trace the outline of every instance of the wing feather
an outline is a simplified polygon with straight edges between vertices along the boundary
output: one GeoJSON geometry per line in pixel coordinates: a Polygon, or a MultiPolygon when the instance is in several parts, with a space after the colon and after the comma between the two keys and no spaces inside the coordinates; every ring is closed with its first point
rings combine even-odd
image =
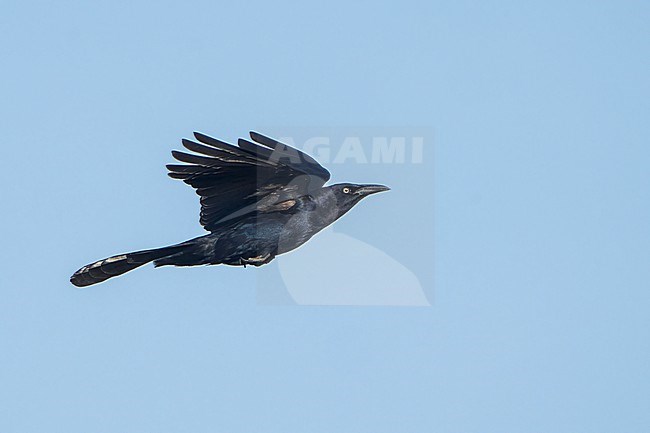
{"type": "Polygon", "coordinates": [[[330,173],[309,155],[297,149],[253,131],[251,131],[250,136],[252,140],[273,150],[274,158],[278,160],[288,160],[293,162],[293,166],[307,174],[323,178],[327,182],[330,178],[330,173]]]}
{"type": "Polygon", "coordinates": [[[183,147],[192,153],[172,151],[173,158],[185,164],[167,164],[170,177],[181,180],[195,188],[201,202],[200,222],[206,230],[213,231],[218,229],[221,223],[256,212],[283,211],[289,210],[296,202],[296,198],[310,193],[316,188],[321,188],[330,177],[329,172],[307,154],[277,141],[254,132],[249,133],[253,142],[240,138],[236,146],[195,131],[194,136],[198,142],[186,139],[182,140],[183,147]]]}

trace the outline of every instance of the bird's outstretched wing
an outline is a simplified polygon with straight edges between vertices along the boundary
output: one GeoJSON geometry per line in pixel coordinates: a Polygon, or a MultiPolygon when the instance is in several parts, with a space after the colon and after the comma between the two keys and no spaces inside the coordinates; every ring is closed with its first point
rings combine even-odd
{"type": "Polygon", "coordinates": [[[167,165],[170,177],[182,180],[196,189],[201,205],[200,223],[207,231],[213,231],[222,223],[251,213],[290,209],[295,202],[295,198],[306,195],[322,187],[330,179],[330,173],[309,155],[287,145],[254,132],[249,132],[253,142],[239,138],[238,147],[199,133],[195,132],[194,136],[198,142],[182,139],[183,146],[194,153],[171,151],[174,158],[186,164],[173,164],[167,165]]]}

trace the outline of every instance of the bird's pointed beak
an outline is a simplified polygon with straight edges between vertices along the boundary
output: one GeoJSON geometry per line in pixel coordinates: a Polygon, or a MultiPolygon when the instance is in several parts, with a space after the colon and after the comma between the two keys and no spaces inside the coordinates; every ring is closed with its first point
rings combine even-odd
{"type": "Polygon", "coordinates": [[[364,196],[367,196],[373,194],[390,190],[390,188],[386,186],[382,185],[363,185],[357,190],[357,194],[364,196]]]}

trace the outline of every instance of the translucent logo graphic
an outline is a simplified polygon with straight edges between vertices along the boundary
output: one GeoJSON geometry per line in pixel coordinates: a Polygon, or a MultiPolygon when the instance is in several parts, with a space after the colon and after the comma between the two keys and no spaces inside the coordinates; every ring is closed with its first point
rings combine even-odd
{"type": "Polygon", "coordinates": [[[433,298],[431,265],[433,256],[433,171],[432,156],[432,132],[424,128],[288,128],[260,128],[284,143],[306,152],[331,172],[330,185],[341,182],[378,183],[388,185],[392,190],[365,198],[345,216],[346,231],[339,230],[340,220],[335,222],[297,249],[277,257],[266,269],[258,290],[258,302],[262,304],[285,305],[374,306],[430,306],[433,298]],[[275,275],[275,282],[268,277],[272,271],[275,275]],[[272,285],[275,292],[270,294],[272,285]]]}
{"type": "Polygon", "coordinates": [[[330,137],[323,136],[307,138],[302,144],[296,143],[294,137],[280,137],[278,140],[293,147],[299,147],[324,165],[353,163],[358,164],[403,164],[407,163],[418,164],[423,163],[424,136],[406,136],[402,135],[362,137],[350,135],[338,140],[334,140],[330,137]]]}
{"type": "Polygon", "coordinates": [[[426,306],[430,305],[417,276],[405,266],[380,249],[346,234],[338,233],[331,227],[321,232],[293,253],[279,257],[277,263],[281,276],[292,299],[299,305],[383,305],[406,306],[426,306]]]}

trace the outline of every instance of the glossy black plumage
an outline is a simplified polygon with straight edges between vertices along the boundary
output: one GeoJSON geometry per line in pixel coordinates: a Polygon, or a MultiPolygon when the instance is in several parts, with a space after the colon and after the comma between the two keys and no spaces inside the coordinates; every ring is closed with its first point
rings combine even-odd
{"type": "Polygon", "coordinates": [[[121,274],[153,261],[155,266],[190,266],[208,264],[222,264],[240,266],[252,265],[259,266],[270,262],[277,255],[293,250],[344,214],[363,198],[373,193],[388,190],[384,185],[370,185],[340,184],[324,187],[331,174],[310,156],[296,149],[252,131],[251,140],[239,139],[237,147],[200,133],[194,133],[196,141],[182,139],[183,146],[192,153],[172,151],[173,157],[183,164],[168,164],[169,176],[191,185],[200,197],[200,224],[211,233],[176,245],[114,256],[84,266],[72,275],[71,282],[80,287],[91,285],[121,274]]]}

